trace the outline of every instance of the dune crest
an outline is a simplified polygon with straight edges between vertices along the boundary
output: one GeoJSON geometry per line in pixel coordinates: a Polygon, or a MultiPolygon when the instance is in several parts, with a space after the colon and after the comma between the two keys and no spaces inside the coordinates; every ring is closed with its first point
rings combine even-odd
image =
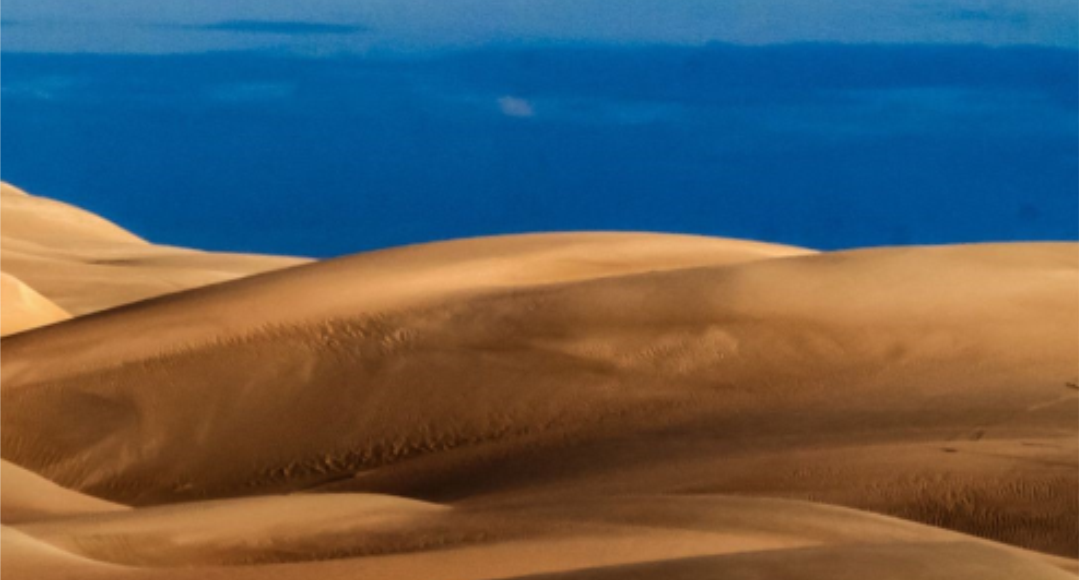
{"type": "Polygon", "coordinates": [[[0,195],[5,195],[17,197],[25,197],[30,195],[22,190],[16,187],[5,182],[0,182],[0,195]]]}
{"type": "Polygon", "coordinates": [[[115,224],[83,209],[58,201],[32,195],[7,183],[0,183],[0,229],[5,240],[21,240],[55,248],[61,251],[72,251],[71,246],[89,243],[121,243],[137,245],[149,245],[146,241],[115,224]]]}
{"type": "Polygon", "coordinates": [[[300,264],[307,260],[284,257],[202,252],[188,249],[154,245],[115,224],[82,209],[50,199],[32,195],[3,182],[0,186],[0,257],[4,271],[18,278],[65,310],[76,316],[110,308],[164,294],[234,279],[253,274],[300,264]]]}
{"type": "Polygon", "coordinates": [[[6,525],[22,523],[60,517],[120,511],[129,509],[124,506],[78,493],[61,487],[42,477],[7,461],[0,460],[0,522],[6,525]]]}

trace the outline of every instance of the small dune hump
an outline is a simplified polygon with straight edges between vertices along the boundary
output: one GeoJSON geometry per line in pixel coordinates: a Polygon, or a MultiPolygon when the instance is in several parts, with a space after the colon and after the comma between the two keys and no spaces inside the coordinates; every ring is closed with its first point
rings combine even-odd
{"type": "Polygon", "coordinates": [[[307,261],[295,258],[204,252],[152,244],[111,222],[85,210],[50,199],[29,194],[4,182],[0,187],[0,261],[5,272],[18,278],[71,314],[82,315],[182,290],[220,282],[299,264],[307,261]]]}
{"type": "Polygon", "coordinates": [[[30,471],[6,461],[0,460],[0,523],[7,525],[65,517],[127,510],[125,506],[81,494],[64,488],[30,471]]]}
{"type": "Polygon", "coordinates": [[[0,272],[0,336],[5,336],[69,319],[71,315],[13,276],[0,272]]]}
{"type": "MultiPolygon", "coordinates": [[[[65,551],[97,561],[123,565],[151,567],[225,566],[258,561],[268,563],[306,562],[350,556],[375,556],[435,549],[433,544],[462,547],[483,540],[483,524],[488,518],[452,515],[449,507],[397,497],[372,494],[297,494],[285,496],[253,497],[103,513],[90,518],[47,519],[21,524],[19,529],[65,551]]],[[[488,530],[492,537],[500,533],[495,525],[488,530]]]]}

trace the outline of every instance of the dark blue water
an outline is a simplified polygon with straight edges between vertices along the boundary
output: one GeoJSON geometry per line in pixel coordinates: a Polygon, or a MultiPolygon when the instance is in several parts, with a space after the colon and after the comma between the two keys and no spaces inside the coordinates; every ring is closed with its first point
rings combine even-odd
{"type": "Polygon", "coordinates": [[[821,248],[967,241],[1079,238],[1079,52],[1069,49],[959,46],[798,45],[755,47],[719,45],[696,48],[648,47],[588,47],[494,48],[412,57],[300,57],[286,54],[233,52],[174,56],[2,54],[2,178],[37,194],[60,198],[96,211],[155,241],[206,248],[326,256],[420,241],[497,233],[579,229],[658,230],[756,238],[821,248]]]}

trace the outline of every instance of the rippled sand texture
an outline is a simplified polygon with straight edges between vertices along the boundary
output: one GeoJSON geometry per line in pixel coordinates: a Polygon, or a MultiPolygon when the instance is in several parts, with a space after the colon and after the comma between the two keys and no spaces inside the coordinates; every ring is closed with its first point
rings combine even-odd
{"type": "Polygon", "coordinates": [[[884,248],[829,253],[730,239],[638,233],[546,234],[460,240],[374,252],[314,263],[280,258],[211,254],[153,246],[94,215],[5,187],[3,197],[4,333],[0,406],[3,467],[3,572],[13,578],[684,578],[899,579],[1075,578],[1079,522],[1079,247],[1073,243],[884,248]]]}

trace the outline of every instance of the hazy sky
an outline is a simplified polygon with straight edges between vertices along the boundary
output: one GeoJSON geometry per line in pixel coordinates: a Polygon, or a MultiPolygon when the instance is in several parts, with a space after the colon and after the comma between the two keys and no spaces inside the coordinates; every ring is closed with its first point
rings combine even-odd
{"type": "Polygon", "coordinates": [[[283,48],[306,52],[405,50],[475,46],[490,43],[573,42],[697,44],[713,41],[753,44],[811,41],[854,43],[964,43],[1077,47],[1078,38],[1075,0],[668,0],[232,0],[145,1],[141,0],[9,0],[4,5],[3,50],[8,51],[108,52],[173,52],[247,48],[283,48]],[[284,26],[302,23],[329,23],[356,27],[351,31],[284,26]],[[269,21],[283,23],[281,27],[206,26],[230,22],[269,21]]]}

